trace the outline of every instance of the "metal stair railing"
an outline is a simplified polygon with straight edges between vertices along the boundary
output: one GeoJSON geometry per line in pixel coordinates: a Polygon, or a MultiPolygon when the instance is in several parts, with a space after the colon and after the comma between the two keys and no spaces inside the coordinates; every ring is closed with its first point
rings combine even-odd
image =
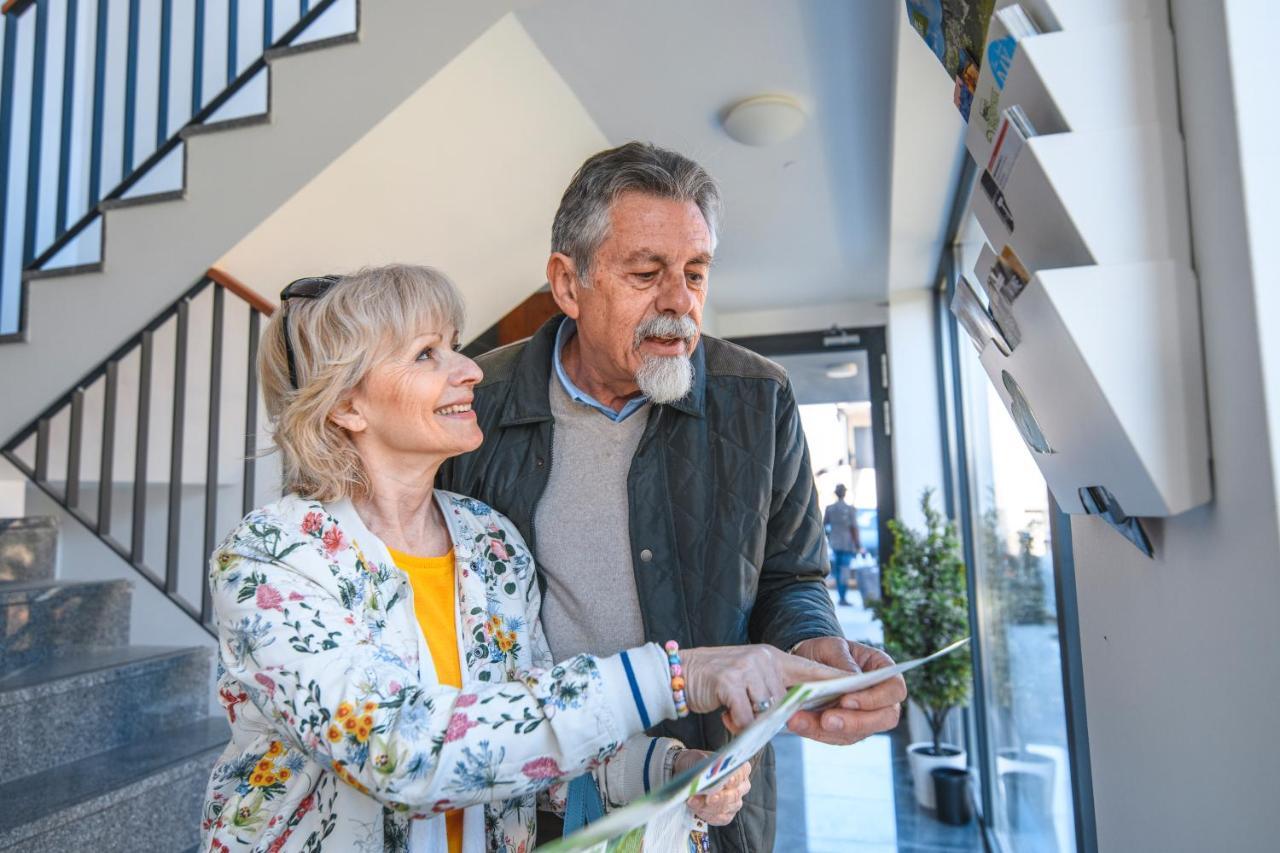
{"type": "MultiPolygon", "coordinates": [[[[79,247],[71,245],[99,220],[104,205],[122,200],[182,144],[184,131],[212,120],[265,69],[272,51],[290,47],[337,4],[353,5],[356,0],[267,0],[241,8],[239,0],[215,4],[192,0],[159,0],[159,17],[143,15],[141,0],[7,0],[0,9],[3,51],[0,55],[0,342],[25,340],[27,278],[69,249],[76,262],[59,266],[73,269],[98,263],[98,258],[85,262],[79,247]],[[225,67],[225,82],[220,90],[211,69],[225,67]],[[246,29],[262,38],[249,40],[241,36],[246,29]]],[[[354,35],[348,34],[308,41],[308,45],[348,40],[354,35]]]]}
{"type": "Polygon", "coordinates": [[[258,424],[261,407],[256,365],[262,318],[271,314],[276,306],[226,273],[213,268],[7,442],[0,452],[44,493],[191,617],[213,634],[205,566],[219,536],[259,502],[258,424]],[[134,412],[132,445],[116,443],[130,412],[134,412]],[[243,459],[238,466],[225,464],[239,452],[238,425],[243,425],[243,459]],[[189,437],[203,430],[203,466],[189,437]],[[205,406],[199,405],[191,386],[207,381],[205,406]],[[231,507],[219,493],[237,486],[240,498],[231,507]],[[172,365],[172,382],[156,381],[161,365],[172,365]],[[153,436],[167,427],[168,447],[159,446],[153,436]],[[117,507],[117,493],[127,488],[130,495],[125,507],[117,507]],[[154,462],[167,456],[168,471],[156,471],[154,462]],[[157,528],[163,531],[163,547],[151,537],[157,528]],[[207,373],[203,346],[205,329],[208,333],[207,373]],[[235,368],[242,370],[242,382],[230,377],[235,368]],[[231,467],[239,468],[239,484],[231,477],[231,467]],[[127,524],[117,514],[127,506],[127,524]],[[92,420],[100,422],[95,442],[92,420]],[[201,338],[198,353],[192,338],[201,338]]]}

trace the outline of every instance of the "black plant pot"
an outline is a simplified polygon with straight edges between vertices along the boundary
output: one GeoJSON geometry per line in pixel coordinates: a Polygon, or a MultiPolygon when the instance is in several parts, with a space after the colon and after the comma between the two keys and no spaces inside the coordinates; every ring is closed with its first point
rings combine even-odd
{"type": "Polygon", "coordinates": [[[937,819],[944,823],[960,826],[968,824],[973,819],[968,792],[970,775],[968,770],[956,768],[941,767],[933,769],[931,773],[935,796],[937,819]]]}

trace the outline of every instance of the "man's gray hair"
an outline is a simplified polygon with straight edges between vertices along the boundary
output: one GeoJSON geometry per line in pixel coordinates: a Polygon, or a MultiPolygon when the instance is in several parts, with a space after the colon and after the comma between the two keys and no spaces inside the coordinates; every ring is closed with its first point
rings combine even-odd
{"type": "Polygon", "coordinates": [[[587,159],[575,174],[563,196],[553,222],[551,250],[568,256],[574,261],[579,280],[586,285],[590,285],[590,272],[595,253],[606,237],[610,222],[610,205],[622,193],[635,191],[678,201],[692,201],[698,206],[709,229],[713,252],[717,242],[722,203],[718,185],[708,172],[695,162],[675,152],[646,143],[633,141],[612,149],[600,152],[587,159]]]}

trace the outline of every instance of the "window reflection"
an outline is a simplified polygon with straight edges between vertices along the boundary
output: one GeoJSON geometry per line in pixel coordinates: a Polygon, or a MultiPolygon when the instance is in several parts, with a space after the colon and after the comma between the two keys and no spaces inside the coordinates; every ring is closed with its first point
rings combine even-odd
{"type": "Polygon", "coordinates": [[[1020,853],[1066,853],[1075,849],[1069,762],[1046,485],[1013,421],[987,377],[972,346],[961,346],[961,376],[970,442],[970,482],[980,648],[983,663],[987,748],[981,769],[992,781],[992,797],[987,816],[1003,849],[1020,853]]]}

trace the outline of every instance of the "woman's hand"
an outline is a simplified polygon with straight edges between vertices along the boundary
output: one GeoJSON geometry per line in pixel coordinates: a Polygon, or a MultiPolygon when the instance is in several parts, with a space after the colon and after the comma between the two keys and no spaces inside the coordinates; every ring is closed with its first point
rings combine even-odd
{"type": "MultiPolygon", "coordinates": [[[[690,798],[687,805],[696,816],[711,825],[722,826],[731,822],[743,805],[743,799],[751,787],[749,777],[751,770],[750,761],[745,763],[707,792],[690,798]]],[[[674,776],[678,776],[709,756],[708,752],[691,749],[681,749],[675,755],[672,772],[674,776]]]]}
{"type": "Polygon", "coordinates": [[[708,713],[723,707],[727,710],[726,721],[733,729],[741,729],[785,694],[786,689],[797,683],[840,677],[849,673],[806,659],[788,654],[772,646],[762,645],[693,648],[681,652],[687,705],[694,713],[708,713]]]}

